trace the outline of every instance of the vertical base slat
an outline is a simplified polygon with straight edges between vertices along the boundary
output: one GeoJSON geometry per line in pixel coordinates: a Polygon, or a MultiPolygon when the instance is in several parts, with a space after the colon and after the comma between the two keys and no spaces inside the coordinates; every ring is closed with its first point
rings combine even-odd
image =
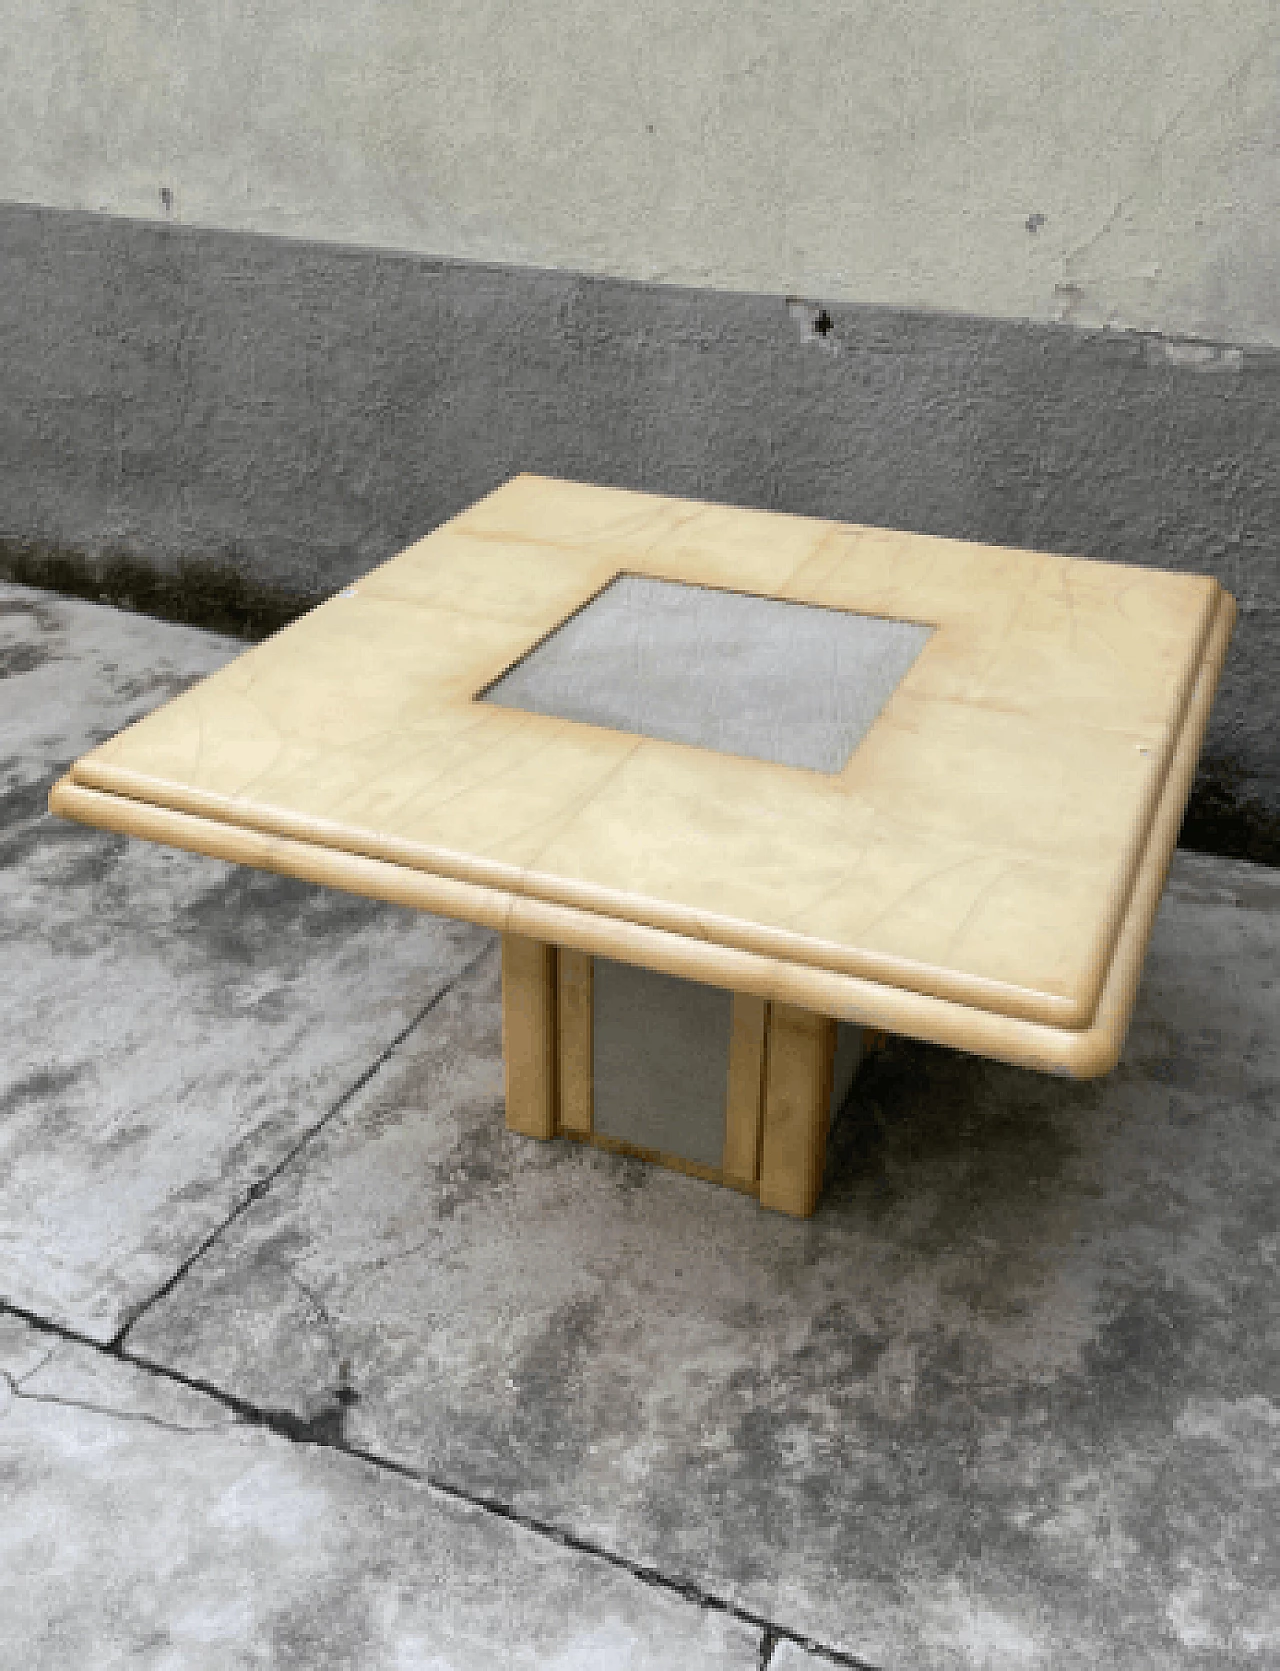
{"type": "Polygon", "coordinates": [[[593,1107],[593,959],[589,953],[561,947],[558,957],[559,1097],[559,1128],[564,1134],[582,1138],[591,1137],[594,1128],[593,1107]]]}
{"type": "Polygon", "coordinates": [[[506,1097],[506,1126],[513,1131],[543,1140],[555,1136],[557,1128],[557,1101],[556,948],[545,943],[509,933],[502,936],[502,989],[503,1045],[506,1097]]]}
{"type": "Polygon", "coordinates": [[[831,1098],[836,1032],[835,1021],[784,1003],[770,1004],[759,1195],[760,1205],[798,1216],[812,1214],[821,1188],[831,1098]]]}
{"type": "Polygon", "coordinates": [[[763,1116],[764,1070],[768,1005],[764,999],[738,992],[733,999],[722,1173],[725,1182],[755,1192],[759,1175],[763,1116]]]}

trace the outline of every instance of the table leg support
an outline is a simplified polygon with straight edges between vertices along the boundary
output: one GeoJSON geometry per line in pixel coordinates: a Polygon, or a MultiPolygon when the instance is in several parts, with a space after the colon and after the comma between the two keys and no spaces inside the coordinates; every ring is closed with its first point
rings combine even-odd
{"type": "Polygon", "coordinates": [[[733,999],[725,1119],[725,1135],[722,1165],[724,1182],[755,1194],[759,1178],[763,1117],[764,1077],[769,1004],[763,998],[735,992],[733,999]]]}
{"type": "Polygon", "coordinates": [[[563,1134],[585,1140],[594,1134],[593,958],[589,953],[570,948],[560,948],[557,955],[557,1005],[559,1096],[559,1129],[563,1134]]]}
{"type": "Polygon", "coordinates": [[[548,1140],[557,1132],[557,954],[554,946],[522,936],[505,933],[502,938],[502,1010],[507,1129],[529,1136],[548,1140]]]}
{"type": "MultiPolygon", "coordinates": [[[[759,1195],[760,1205],[798,1217],[812,1214],[820,1194],[837,1067],[837,1022],[801,1008],[740,993],[733,995],[725,1070],[723,1148],[719,1166],[638,1144],[627,1132],[603,1136],[596,1130],[594,1041],[595,961],[589,954],[506,933],[502,940],[503,1047],[508,1130],[543,1140],[560,1134],[635,1154],[759,1195]]],[[[853,1030],[841,1048],[841,1091],[847,1090],[861,1046],[861,1035],[853,1030]]],[[[645,1071],[643,1051],[636,1070],[645,1071]]]]}
{"type": "Polygon", "coordinates": [[[837,1023],[830,1019],[778,1001],[771,1004],[766,1059],[759,1197],[760,1205],[801,1217],[813,1213],[821,1189],[832,1090],[837,1023]]]}

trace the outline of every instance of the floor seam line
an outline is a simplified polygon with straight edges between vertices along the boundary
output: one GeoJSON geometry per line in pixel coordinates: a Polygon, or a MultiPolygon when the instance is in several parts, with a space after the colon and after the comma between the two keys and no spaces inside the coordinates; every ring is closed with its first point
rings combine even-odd
{"type": "MultiPolygon", "coordinates": [[[[105,1343],[0,1298],[0,1315],[11,1314],[33,1327],[209,1397],[231,1411],[237,1420],[227,1426],[259,1427],[288,1442],[333,1451],[385,1473],[413,1481],[437,1495],[520,1527],[534,1536],[603,1563],[660,1592],[744,1624],[761,1634],[760,1666],[768,1666],[779,1643],[787,1641],[820,1660],[848,1671],[881,1671],[870,1662],[827,1645],[798,1630],[739,1605],[689,1579],[677,1578],[556,1524],[426,1470],[403,1464],[340,1439],[315,1437],[308,1422],[288,1410],[261,1407],[209,1382],[111,1343],[105,1343]]],[[[129,1419],[131,1413],[102,1410],[101,1414],[129,1419]]]]}

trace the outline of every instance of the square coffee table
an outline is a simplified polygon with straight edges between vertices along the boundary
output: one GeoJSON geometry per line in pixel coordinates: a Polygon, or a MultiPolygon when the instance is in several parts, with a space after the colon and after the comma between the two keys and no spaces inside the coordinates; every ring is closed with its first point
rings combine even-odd
{"type": "Polygon", "coordinates": [[[803,1216],[817,1203],[828,1119],[849,1085],[865,1030],[897,1032],[1043,1071],[1089,1078],[1116,1064],[1235,614],[1234,600],[1212,579],[519,475],[407,550],[75,763],[49,797],[59,816],[490,926],[502,932],[507,1125],[532,1137],[568,1136],[666,1163],[758,1195],[761,1204],[803,1216]]]}

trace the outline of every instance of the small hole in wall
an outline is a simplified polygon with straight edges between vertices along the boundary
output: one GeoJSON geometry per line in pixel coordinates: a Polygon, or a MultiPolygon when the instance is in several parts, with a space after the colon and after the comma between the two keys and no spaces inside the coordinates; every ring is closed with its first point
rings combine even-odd
{"type": "Polygon", "coordinates": [[[173,191],[168,185],[162,185],[159,190],[159,195],[161,206],[167,212],[171,212],[173,205],[173,191]]]}
{"type": "Polygon", "coordinates": [[[828,312],[824,309],[819,311],[813,323],[813,328],[816,333],[825,337],[833,328],[833,322],[828,312]]]}

